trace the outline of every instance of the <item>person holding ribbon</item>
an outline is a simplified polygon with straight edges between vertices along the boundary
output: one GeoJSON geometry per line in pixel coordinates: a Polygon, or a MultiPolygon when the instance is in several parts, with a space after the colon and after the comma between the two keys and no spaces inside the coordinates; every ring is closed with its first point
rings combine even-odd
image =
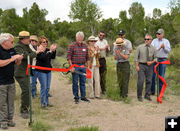
{"type": "MultiPolygon", "coordinates": [[[[36,58],[37,59],[36,64],[36,66],[52,68],[51,61],[51,59],[55,59],[56,55],[56,52],[57,44],[52,44],[50,47],[50,49],[47,48],[48,44],[48,39],[46,37],[42,36],[39,39],[39,47],[43,48],[44,51],[38,54],[36,58]]],[[[42,109],[46,109],[46,107],[50,107],[54,106],[49,103],[49,98],[48,94],[50,89],[51,79],[51,72],[50,70],[36,69],[36,70],[38,73],[38,77],[40,84],[41,88],[40,93],[41,105],[42,109]]]]}
{"type": "Polygon", "coordinates": [[[114,58],[116,61],[117,78],[118,83],[120,90],[120,97],[125,98],[128,96],[128,87],[130,74],[130,70],[129,57],[130,54],[128,50],[124,45],[125,45],[125,40],[124,40],[121,38],[117,38],[115,44],[114,42],[114,47],[113,52],[114,58]]]}
{"type": "MultiPolygon", "coordinates": [[[[168,54],[169,54],[171,50],[170,43],[167,39],[163,38],[164,36],[164,30],[162,29],[158,29],[158,31],[156,33],[157,38],[154,39],[151,44],[157,51],[158,53],[158,62],[162,62],[167,60],[168,58],[168,54]]],[[[159,75],[164,78],[166,68],[166,64],[159,64],[159,75]]],[[[156,75],[154,71],[154,68],[153,69],[153,75],[152,79],[151,94],[154,95],[155,93],[155,87],[156,75]]],[[[159,94],[161,91],[161,89],[163,85],[163,81],[162,83],[161,79],[159,79],[159,94]]],[[[156,63],[154,63],[154,67],[156,65],[156,63]]]]}
{"type": "Polygon", "coordinates": [[[72,67],[71,71],[72,73],[72,87],[74,98],[75,105],[79,103],[79,97],[82,101],[86,102],[90,102],[86,97],[86,88],[85,84],[86,80],[86,76],[79,74],[73,71],[76,71],[74,70],[84,73],[86,73],[86,70],[85,65],[87,64],[88,69],[90,64],[88,50],[87,44],[83,43],[84,37],[84,33],[80,31],[76,33],[76,42],[73,43],[69,46],[67,55],[67,59],[69,63],[70,66],[75,65],[80,66],[82,67],[72,67]],[[78,80],[80,83],[80,87],[81,97],[80,98],[79,96],[78,80]]]}
{"type": "Polygon", "coordinates": [[[143,87],[144,81],[144,76],[146,79],[146,87],[145,94],[144,98],[150,101],[153,100],[150,97],[150,93],[152,80],[153,70],[153,62],[154,64],[157,60],[157,52],[153,46],[151,45],[152,37],[150,35],[146,35],[144,41],[145,39],[145,44],[139,45],[136,50],[135,57],[135,59],[136,69],[138,73],[137,90],[137,97],[140,102],[142,102],[143,101],[142,96],[143,87]]]}

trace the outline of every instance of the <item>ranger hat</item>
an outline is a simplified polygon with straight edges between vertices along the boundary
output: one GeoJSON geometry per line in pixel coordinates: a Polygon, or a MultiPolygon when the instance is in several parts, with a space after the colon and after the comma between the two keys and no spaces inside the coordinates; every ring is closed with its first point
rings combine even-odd
{"type": "Polygon", "coordinates": [[[19,38],[29,38],[30,37],[30,33],[26,31],[22,31],[20,32],[19,33],[19,38]]]}
{"type": "Polygon", "coordinates": [[[121,38],[117,38],[115,42],[114,41],[114,45],[118,45],[116,46],[121,45],[125,45],[126,42],[121,38]]]}

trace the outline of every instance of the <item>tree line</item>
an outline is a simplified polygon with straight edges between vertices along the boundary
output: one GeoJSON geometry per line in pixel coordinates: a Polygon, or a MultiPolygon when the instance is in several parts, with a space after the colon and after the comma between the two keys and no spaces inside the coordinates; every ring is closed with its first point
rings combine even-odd
{"type": "MultiPolygon", "coordinates": [[[[46,9],[40,9],[38,5],[34,2],[30,9],[26,8],[23,8],[23,14],[24,15],[20,16],[16,14],[16,9],[13,8],[4,10],[0,9],[0,32],[8,32],[16,36],[17,36],[20,31],[25,30],[29,31],[31,34],[35,34],[39,36],[43,35],[47,37],[51,42],[55,42],[62,38],[73,41],[75,37],[76,32],[80,30],[86,34],[86,38],[92,34],[97,35],[100,30],[105,31],[107,40],[114,40],[117,36],[120,29],[124,29],[127,32],[126,35],[127,38],[132,41],[134,47],[140,44],[144,41],[144,36],[148,33],[155,36],[156,31],[160,28],[163,28],[165,31],[165,37],[170,40],[171,45],[174,46],[180,42],[180,0],[170,0],[169,4],[170,12],[162,15],[161,9],[155,8],[152,13],[152,17],[148,16],[145,16],[145,10],[142,4],[137,2],[132,3],[130,9],[129,7],[128,12],[124,10],[119,12],[119,18],[102,19],[102,13],[99,7],[94,3],[90,0],[75,0],[71,2],[69,16],[73,20],[69,22],[67,21],[60,21],[60,18],[58,18],[52,22],[46,19],[48,12],[46,9]]],[[[63,45],[66,47],[68,45],[63,45]]]]}

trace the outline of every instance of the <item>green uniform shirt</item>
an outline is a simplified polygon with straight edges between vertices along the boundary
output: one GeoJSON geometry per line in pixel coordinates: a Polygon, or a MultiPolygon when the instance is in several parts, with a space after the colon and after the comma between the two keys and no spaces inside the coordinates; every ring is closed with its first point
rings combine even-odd
{"type": "Polygon", "coordinates": [[[24,77],[26,76],[27,62],[27,57],[28,55],[30,56],[30,60],[31,62],[33,58],[36,57],[36,53],[31,50],[29,46],[30,45],[24,45],[20,40],[15,46],[14,48],[17,54],[23,54],[23,58],[20,65],[15,67],[15,77],[24,77]]]}

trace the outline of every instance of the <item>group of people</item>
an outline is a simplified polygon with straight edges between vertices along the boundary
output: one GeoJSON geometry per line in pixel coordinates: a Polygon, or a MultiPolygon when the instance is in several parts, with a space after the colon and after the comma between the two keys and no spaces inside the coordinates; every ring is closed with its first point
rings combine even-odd
{"type": "MultiPolygon", "coordinates": [[[[47,70],[32,68],[31,73],[31,88],[32,94],[29,94],[29,80],[26,72],[28,63],[27,60],[30,55],[30,60],[32,65],[37,66],[52,68],[51,59],[55,59],[57,44],[55,43],[48,48],[48,40],[46,37],[42,36],[38,38],[35,34],[30,36],[30,33],[26,31],[21,31],[18,36],[19,40],[13,48],[13,44],[14,36],[8,33],[4,33],[0,34],[0,125],[2,129],[7,129],[9,125],[14,128],[15,124],[13,121],[14,109],[15,84],[14,77],[19,84],[22,92],[21,95],[21,105],[20,110],[21,116],[25,119],[27,119],[29,115],[29,96],[36,97],[37,87],[37,78],[41,84],[40,97],[41,109],[46,109],[52,106],[49,102],[49,93],[51,81],[51,71],[47,70]]],[[[107,71],[106,58],[106,54],[111,50],[107,40],[104,39],[105,34],[104,30],[99,32],[98,37],[90,36],[86,42],[84,42],[84,33],[80,31],[76,33],[76,42],[74,42],[68,47],[67,58],[70,66],[75,65],[71,70],[72,74],[72,89],[75,104],[79,104],[79,100],[86,102],[91,102],[86,96],[86,74],[86,67],[91,71],[91,77],[88,81],[89,98],[92,99],[96,98],[101,100],[101,95],[106,94],[106,77],[107,71]],[[80,96],[79,93],[79,87],[80,89],[80,96]]],[[[135,55],[135,59],[136,69],[138,73],[137,88],[137,97],[139,101],[143,101],[142,95],[144,79],[146,79],[146,89],[144,98],[151,101],[150,95],[155,95],[155,78],[154,67],[157,61],[166,61],[171,50],[169,41],[163,37],[164,33],[164,29],[159,29],[156,33],[157,38],[152,41],[152,36],[147,34],[145,37],[145,43],[138,46],[135,55]]],[[[120,95],[123,99],[128,97],[128,87],[130,75],[130,69],[129,58],[132,51],[132,43],[125,38],[125,31],[120,29],[119,36],[114,43],[113,51],[114,59],[116,60],[117,82],[120,89],[120,95]]],[[[159,74],[164,77],[166,66],[165,64],[159,64],[159,74]]],[[[159,92],[160,92],[163,84],[161,80],[159,80],[159,92]]]]}
{"type": "MultiPolygon", "coordinates": [[[[56,53],[57,44],[53,44],[47,49],[48,44],[48,40],[46,37],[42,36],[38,39],[36,35],[30,36],[30,33],[26,31],[20,31],[18,38],[19,40],[13,48],[13,42],[14,38],[12,34],[6,33],[2,33],[0,36],[0,95],[0,127],[3,129],[8,129],[8,126],[14,127],[15,123],[13,122],[14,108],[15,85],[14,76],[20,86],[21,90],[21,105],[20,109],[21,117],[25,119],[29,118],[29,105],[30,107],[29,98],[30,94],[29,93],[29,81],[28,77],[26,73],[28,62],[28,55],[33,65],[52,68],[51,59],[55,59],[56,53]]],[[[50,107],[52,106],[49,102],[49,94],[51,79],[51,71],[35,69],[33,67],[31,74],[31,81],[32,97],[36,97],[36,89],[37,79],[39,80],[41,87],[40,95],[41,105],[42,108],[50,107]]]]}
{"type": "MultiPolygon", "coordinates": [[[[96,98],[101,98],[101,94],[105,94],[106,90],[106,75],[107,71],[106,60],[106,52],[110,51],[110,47],[108,43],[104,38],[105,34],[103,31],[100,31],[98,37],[92,36],[89,37],[86,44],[82,42],[84,42],[84,32],[77,32],[76,37],[76,41],[69,46],[68,50],[67,59],[70,65],[75,64],[81,66],[85,66],[91,70],[92,77],[88,80],[89,98],[93,99],[96,98]]],[[[159,28],[156,34],[157,38],[152,41],[152,36],[148,34],[144,37],[145,43],[138,46],[136,50],[135,57],[135,61],[136,69],[138,73],[137,88],[137,97],[140,102],[144,101],[143,100],[142,95],[143,90],[144,78],[146,81],[146,86],[144,98],[150,101],[152,100],[150,96],[155,94],[155,79],[156,75],[154,71],[155,66],[157,61],[161,62],[167,60],[171,49],[170,44],[168,40],[164,38],[164,30],[159,28]]],[[[128,87],[130,76],[130,69],[129,58],[132,51],[132,44],[129,40],[125,38],[125,31],[120,29],[119,36],[114,43],[113,52],[114,58],[116,62],[117,82],[120,89],[120,97],[124,98],[128,98],[128,87]]],[[[86,102],[91,102],[86,97],[86,86],[85,88],[86,77],[81,74],[76,73],[77,70],[81,72],[86,73],[86,69],[81,67],[73,67],[71,71],[72,73],[72,87],[74,98],[75,105],[79,103],[79,99],[86,102]],[[79,96],[79,90],[78,85],[80,86],[80,90],[81,96],[79,96]]],[[[166,66],[166,64],[159,64],[159,75],[164,77],[166,66]]],[[[164,83],[159,79],[159,94],[164,83]]]]}

